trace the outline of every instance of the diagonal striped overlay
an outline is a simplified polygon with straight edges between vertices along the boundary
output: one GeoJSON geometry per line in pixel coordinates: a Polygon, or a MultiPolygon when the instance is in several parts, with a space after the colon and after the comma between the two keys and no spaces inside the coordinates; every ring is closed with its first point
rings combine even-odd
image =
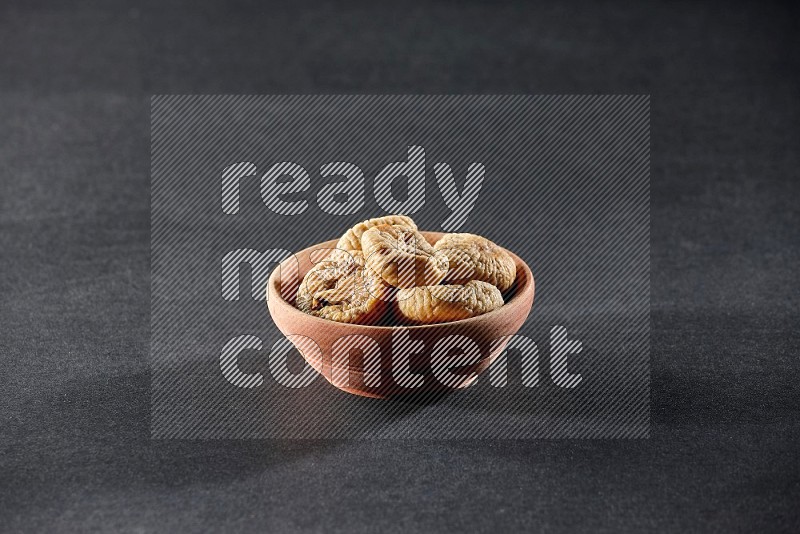
{"type": "MultiPolygon", "coordinates": [[[[639,438],[649,437],[649,97],[609,95],[543,96],[452,96],[430,95],[376,96],[185,96],[153,96],[151,103],[151,431],[154,438],[207,439],[281,438],[454,439],[639,438]],[[533,311],[502,357],[469,388],[444,395],[425,393],[394,400],[367,399],[340,392],[309,367],[273,324],[264,301],[263,283],[276,262],[295,251],[336,238],[356,222],[392,211],[407,212],[423,230],[469,232],[483,235],[519,255],[531,267],[537,283],[533,311]],[[379,185],[382,170],[399,161],[423,168],[422,180],[379,185]],[[251,270],[225,258],[264,258],[264,264],[251,270]],[[479,180],[476,162],[485,169],[479,180]]],[[[375,348],[344,339],[341,346],[363,352],[364,361],[379,361],[375,348]]],[[[412,336],[398,339],[393,351],[411,351],[430,340],[412,336]]],[[[348,378],[337,369],[336,383],[348,378]]]]}

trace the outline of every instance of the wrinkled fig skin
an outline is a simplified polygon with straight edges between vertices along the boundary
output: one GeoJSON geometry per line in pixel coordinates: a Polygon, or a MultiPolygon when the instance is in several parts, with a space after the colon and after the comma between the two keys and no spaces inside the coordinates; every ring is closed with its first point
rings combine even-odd
{"type": "Polygon", "coordinates": [[[402,321],[408,324],[429,324],[460,320],[478,316],[503,306],[504,302],[500,290],[492,284],[480,281],[471,281],[463,285],[445,285],[425,286],[402,290],[398,291],[395,306],[395,313],[402,321]]]}
{"type": "Polygon", "coordinates": [[[445,282],[463,284],[471,280],[479,280],[494,285],[503,293],[511,288],[516,277],[516,267],[514,261],[508,253],[490,240],[477,235],[465,233],[444,235],[434,246],[435,250],[444,254],[449,259],[449,270],[444,279],[445,282]]]}
{"type": "Polygon", "coordinates": [[[503,294],[513,286],[516,276],[516,265],[508,253],[490,240],[477,235],[465,233],[444,235],[435,245],[431,245],[419,231],[411,218],[399,214],[360,221],[346,232],[326,259],[313,267],[304,278],[297,295],[297,307],[306,313],[335,321],[362,324],[378,324],[392,317],[402,324],[432,324],[471,318],[504,306],[503,294]],[[388,312],[390,302],[394,313],[388,312]]]}
{"type": "Polygon", "coordinates": [[[364,269],[364,258],[360,252],[345,253],[335,260],[327,259],[314,266],[305,276],[297,292],[296,307],[305,313],[334,321],[358,324],[374,324],[380,320],[386,308],[384,283],[376,276],[364,269]]]}
{"type": "Polygon", "coordinates": [[[348,230],[338,241],[336,248],[349,251],[358,251],[362,250],[361,239],[362,235],[369,229],[381,225],[393,225],[404,226],[417,231],[417,226],[411,218],[403,215],[387,215],[389,216],[380,217],[366,220],[358,223],[348,230]]]}
{"type": "Polygon", "coordinates": [[[379,274],[386,283],[393,287],[404,288],[437,284],[443,280],[448,268],[448,262],[444,254],[437,253],[434,249],[418,231],[406,226],[394,225],[380,225],[366,231],[360,239],[367,268],[379,274]]]}

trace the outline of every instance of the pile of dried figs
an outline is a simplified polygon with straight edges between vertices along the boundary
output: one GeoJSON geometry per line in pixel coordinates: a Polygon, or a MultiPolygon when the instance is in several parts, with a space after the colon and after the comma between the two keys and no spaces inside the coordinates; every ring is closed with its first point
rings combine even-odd
{"type": "Polygon", "coordinates": [[[410,217],[399,215],[389,215],[360,222],[348,230],[339,240],[334,250],[306,274],[297,292],[296,307],[305,313],[335,321],[368,325],[385,324],[431,324],[464,319],[480,315],[501,307],[504,303],[503,296],[513,285],[516,275],[516,267],[513,259],[506,251],[484,237],[465,233],[446,234],[433,244],[427,241],[410,217]]]}

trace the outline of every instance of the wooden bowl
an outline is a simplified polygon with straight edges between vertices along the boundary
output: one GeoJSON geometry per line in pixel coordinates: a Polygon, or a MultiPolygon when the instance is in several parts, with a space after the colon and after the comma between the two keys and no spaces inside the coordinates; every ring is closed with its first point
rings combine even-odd
{"type": "MultiPolygon", "coordinates": [[[[299,283],[311,267],[335,247],[336,239],[303,250],[281,263],[270,276],[267,291],[268,310],[277,327],[297,348],[307,362],[337,388],[353,394],[379,398],[424,392],[453,390],[470,386],[504,349],[510,336],[516,333],[525,321],[533,303],[535,284],[531,270],[523,260],[509,251],[516,264],[517,274],[514,286],[504,294],[505,303],[501,308],[473,318],[438,324],[415,326],[368,326],[336,322],[306,314],[295,308],[294,303],[299,283]],[[458,362],[458,354],[468,354],[458,362]]],[[[432,245],[445,234],[438,232],[421,232],[432,245]]]]}

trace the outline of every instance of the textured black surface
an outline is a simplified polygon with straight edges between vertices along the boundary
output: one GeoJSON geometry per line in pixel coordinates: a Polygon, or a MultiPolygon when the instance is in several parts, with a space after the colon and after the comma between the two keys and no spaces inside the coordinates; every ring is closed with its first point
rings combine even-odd
{"type": "Polygon", "coordinates": [[[102,1],[75,8],[12,0],[0,6],[0,296],[0,531],[272,529],[362,531],[543,529],[553,531],[799,531],[800,343],[798,160],[799,107],[797,13],[780,4],[624,5],[563,3],[532,7],[484,2],[374,5],[241,2],[127,6],[102,1]],[[652,439],[636,441],[311,442],[154,442],[149,439],[148,309],[149,94],[156,93],[271,93],[275,92],[652,93],[652,439]]]}

